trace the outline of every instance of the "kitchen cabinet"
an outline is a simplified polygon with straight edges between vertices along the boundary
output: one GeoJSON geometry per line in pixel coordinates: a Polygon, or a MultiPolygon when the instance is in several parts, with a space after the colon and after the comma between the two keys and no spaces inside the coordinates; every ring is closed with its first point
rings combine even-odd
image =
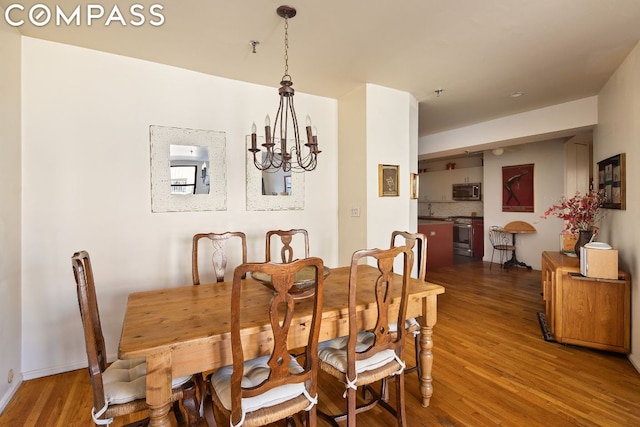
{"type": "Polygon", "coordinates": [[[442,171],[428,172],[420,175],[420,200],[430,202],[452,202],[452,180],[451,176],[452,170],[444,170],[442,171]]]}
{"type": "Polygon", "coordinates": [[[455,172],[452,176],[453,181],[452,184],[469,183],[481,183],[483,179],[483,167],[473,167],[469,168],[454,169],[455,172]]]}
{"type": "Polygon", "coordinates": [[[453,223],[449,221],[422,221],[420,220],[418,224],[418,232],[422,233],[426,236],[427,242],[427,271],[432,268],[453,265],[453,223]]]}
{"type": "Polygon", "coordinates": [[[420,175],[420,189],[419,200],[425,202],[452,202],[452,188],[453,184],[482,182],[483,172],[483,167],[466,168],[445,170],[422,173],[420,175]]]}
{"type": "Polygon", "coordinates": [[[622,353],[630,353],[630,277],[625,271],[619,270],[619,279],[596,279],[580,275],[580,264],[577,258],[569,257],[559,252],[542,252],[542,288],[547,323],[557,342],[622,353]]]}

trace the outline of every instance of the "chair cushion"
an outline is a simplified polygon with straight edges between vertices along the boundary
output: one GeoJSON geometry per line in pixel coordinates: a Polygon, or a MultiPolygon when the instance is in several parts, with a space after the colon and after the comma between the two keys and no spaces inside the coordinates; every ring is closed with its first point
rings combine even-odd
{"type": "MultiPolygon", "coordinates": [[[[137,358],[135,359],[121,360],[119,359],[115,361],[104,371],[102,375],[105,398],[108,404],[121,404],[145,398],[146,394],[146,362],[145,358],[137,358]]],[[[176,388],[184,384],[191,379],[191,376],[176,378],[172,380],[172,387],[176,388]]]]}
{"type": "MultiPolygon", "coordinates": [[[[416,330],[418,333],[420,330],[420,325],[416,318],[410,318],[405,321],[405,329],[410,330],[416,330]]],[[[389,331],[392,332],[396,332],[397,330],[397,323],[393,322],[395,323],[389,323],[389,331]]]]}
{"type": "MultiPolygon", "coordinates": [[[[294,384],[287,384],[270,390],[257,396],[242,399],[242,404],[243,412],[247,413],[261,408],[273,406],[296,397],[306,392],[305,384],[301,382],[294,384]]],[[[242,379],[241,385],[246,388],[252,387],[261,384],[269,375],[270,369],[267,363],[270,356],[268,355],[244,362],[244,375],[242,379]]],[[[211,382],[223,405],[227,410],[231,411],[231,377],[233,369],[233,365],[229,365],[217,370],[211,377],[211,382]]],[[[296,360],[292,358],[288,368],[291,373],[302,373],[303,369],[296,360]]]]}
{"type": "MultiPolygon", "coordinates": [[[[348,336],[338,338],[320,343],[318,345],[318,353],[320,360],[331,365],[337,369],[346,373],[347,369],[347,348],[348,336]]],[[[357,373],[373,370],[385,365],[395,359],[395,351],[388,349],[379,352],[369,358],[357,361],[355,365],[357,373]]],[[[358,333],[356,347],[357,352],[364,351],[372,345],[375,337],[371,332],[364,331],[358,333]]]]}

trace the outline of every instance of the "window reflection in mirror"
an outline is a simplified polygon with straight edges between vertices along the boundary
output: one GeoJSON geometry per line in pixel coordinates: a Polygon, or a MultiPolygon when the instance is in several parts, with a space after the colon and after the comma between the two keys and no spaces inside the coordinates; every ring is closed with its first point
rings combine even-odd
{"type": "Polygon", "coordinates": [[[205,146],[177,145],[171,143],[169,150],[171,190],[171,194],[179,195],[198,194],[209,194],[210,188],[209,175],[210,177],[210,170],[209,147],[205,146]]]}
{"type": "MultiPolygon", "coordinates": [[[[285,172],[281,169],[275,170],[267,170],[262,172],[262,195],[280,195],[287,196],[292,195],[291,175],[291,171],[285,172]]],[[[280,160],[280,155],[278,154],[273,156],[278,163],[280,160]]],[[[267,156],[266,152],[263,152],[263,162],[265,161],[267,156]]]]}
{"type": "MultiPolygon", "coordinates": [[[[285,172],[281,169],[269,169],[262,172],[262,196],[291,196],[291,171],[285,172]]],[[[276,162],[280,162],[280,153],[273,156],[276,162]]],[[[263,163],[267,157],[267,153],[263,152],[262,156],[263,163]]]]}

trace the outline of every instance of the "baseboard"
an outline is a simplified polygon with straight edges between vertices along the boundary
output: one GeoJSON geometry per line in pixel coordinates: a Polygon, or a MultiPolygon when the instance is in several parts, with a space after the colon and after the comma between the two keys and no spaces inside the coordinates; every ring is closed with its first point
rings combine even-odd
{"type": "Polygon", "coordinates": [[[63,365],[41,369],[34,370],[23,372],[23,377],[24,381],[43,377],[62,373],[80,369],[87,367],[87,362],[85,359],[84,361],[63,365]]]}
{"type": "Polygon", "coordinates": [[[628,357],[628,359],[634,367],[639,374],[640,372],[640,363],[638,363],[637,359],[636,361],[633,354],[629,354],[628,357]]]}
{"type": "Polygon", "coordinates": [[[0,398],[0,414],[2,413],[17,391],[19,387],[23,381],[22,375],[16,375],[13,380],[6,394],[0,398]]]}

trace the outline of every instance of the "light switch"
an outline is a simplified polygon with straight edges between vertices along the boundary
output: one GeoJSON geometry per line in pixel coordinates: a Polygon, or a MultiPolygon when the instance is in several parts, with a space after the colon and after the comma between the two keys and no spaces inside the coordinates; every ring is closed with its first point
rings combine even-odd
{"type": "Polygon", "coordinates": [[[355,207],[351,208],[351,217],[360,217],[360,208],[358,207],[355,207]]]}
{"type": "Polygon", "coordinates": [[[434,231],[430,231],[430,236],[435,236],[436,234],[436,232],[434,231]]]}

